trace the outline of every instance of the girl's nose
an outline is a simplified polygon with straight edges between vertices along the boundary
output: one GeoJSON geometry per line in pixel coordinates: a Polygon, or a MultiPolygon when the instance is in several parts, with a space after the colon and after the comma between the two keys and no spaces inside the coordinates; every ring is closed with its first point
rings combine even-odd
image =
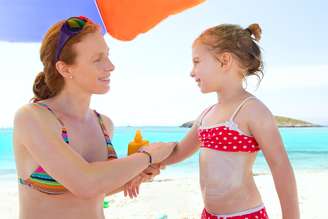
{"type": "Polygon", "coordinates": [[[195,75],[193,69],[190,73],[190,75],[192,78],[196,76],[195,75]]]}

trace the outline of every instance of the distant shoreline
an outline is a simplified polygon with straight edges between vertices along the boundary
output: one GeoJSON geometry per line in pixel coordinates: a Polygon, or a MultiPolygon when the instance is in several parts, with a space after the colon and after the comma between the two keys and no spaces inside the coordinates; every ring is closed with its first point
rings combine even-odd
{"type": "MultiPolygon", "coordinates": [[[[324,127],[328,127],[328,126],[326,126],[315,124],[308,122],[300,120],[282,116],[275,116],[276,122],[278,127],[281,128],[310,128],[314,127],[319,128],[324,127]]],[[[187,128],[191,128],[194,122],[195,121],[190,121],[181,125],[180,127],[187,128]]]]}
{"type": "MultiPolygon", "coordinates": [[[[118,128],[151,128],[191,128],[192,126],[192,125],[189,127],[188,124],[190,122],[188,122],[178,126],[116,126],[115,129],[118,128]]],[[[305,125],[301,126],[296,125],[292,126],[282,126],[278,125],[278,128],[327,128],[328,126],[328,125],[313,125],[309,126],[305,125]]],[[[1,131],[7,132],[5,131],[11,132],[13,128],[9,127],[5,127],[7,128],[0,128],[0,132],[1,131]]]]}

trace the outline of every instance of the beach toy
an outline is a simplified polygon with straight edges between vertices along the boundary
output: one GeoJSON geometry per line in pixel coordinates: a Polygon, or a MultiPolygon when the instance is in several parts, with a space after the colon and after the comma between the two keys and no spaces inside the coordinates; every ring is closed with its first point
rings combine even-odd
{"type": "Polygon", "coordinates": [[[141,147],[149,145],[149,141],[143,139],[142,134],[141,136],[141,131],[139,130],[137,130],[133,141],[131,141],[128,145],[128,155],[130,155],[138,151],[141,147]]]}
{"type": "Polygon", "coordinates": [[[109,200],[108,202],[107,198],[105,198],[103,204],[103,208],[108,208],[109,206],[109,200]]]}

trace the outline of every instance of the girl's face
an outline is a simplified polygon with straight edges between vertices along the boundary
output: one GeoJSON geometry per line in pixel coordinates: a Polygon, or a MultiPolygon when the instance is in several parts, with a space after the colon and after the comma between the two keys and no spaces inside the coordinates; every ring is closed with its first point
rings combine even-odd
{"type": "Polygon", "coordinates": [[[70,70],[72,74],[73,78],[74,84],[84,91],[91,94],[102,94],[106,93],[109,89],[110,77],[111,73],[114,69],[114,66],[111,62],[108,57],[109,50],[107,45],[100,31],[86,35],[82,40],[82,41],[74,45],[74,48],[77,54],[74,64],[70,66],[70,70]]]}
{"type": "Polygon", "coordinates": [[[223,71],[222,65],[216,57],[210,52],[206,46],[200,43],[196,43],[193,47],[192,51],[192,55],[193,67],[191,73],[191,77],[193,77],[199,86],[202,93],[217,92],[220,90],[220,87],[224,82],[225,75],[223,71]]]}

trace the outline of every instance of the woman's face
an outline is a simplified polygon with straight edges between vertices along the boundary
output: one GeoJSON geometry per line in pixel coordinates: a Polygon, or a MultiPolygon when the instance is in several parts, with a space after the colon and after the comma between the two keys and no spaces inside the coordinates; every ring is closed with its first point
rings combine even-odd
{"type": "Polygon", "coordinates": [[[114,66],[108,57],[109,53],[109,49],[100,31],[98,32],[92,33],[85,35],[81,42],[75,44],[73,47],[75,50],[77,55],[74,64],[70,66],[70,68],[73,78],[74,84],[84,91],[91,94],[102,94],[106,93],[109,89],[110,77],[111,73],[114,69],[114,66]]]}
{"type": "Polygon", "coordinates": [[[214,92],[218,91],[220,86],[223,82],[223,74],[221,70],[221,64],[209,51],[207,47],[199,43],[198,43],[193,46],[192,53],[193,69],[192,67],[191,75],[195,80],[200,88],[201,92],[204,93],[214,92]]]}

